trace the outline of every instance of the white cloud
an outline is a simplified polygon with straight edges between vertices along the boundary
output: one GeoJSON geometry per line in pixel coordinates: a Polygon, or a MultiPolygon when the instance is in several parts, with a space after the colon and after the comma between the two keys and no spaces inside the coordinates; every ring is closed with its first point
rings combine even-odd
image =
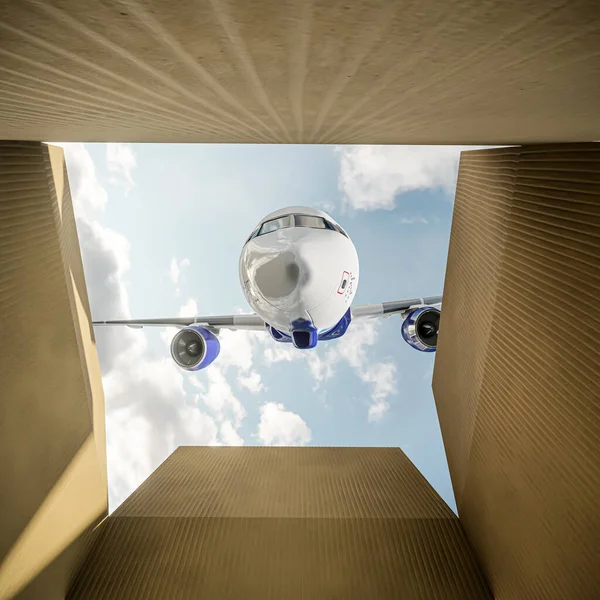
{"type": "Polygon", "coordinates": [[[334,202],[330,201],[324,201],[319,203],[318,204],[317,202],[316,207],[327,213],[331,213],[334,212],[336,207],[334,202]]]}
{"type": "Polygon", "coordinates": [[[182,374],[169,358],[155,359],[150,357],[145,349],[127,367],[122,364],[103,377],[105,392],[107,423],[107,445],[110,505],[112,511],[180,445],[213,445],[218,443],[217,435],[218,429],[214,419],[196,406],[187,404],[182,374]]]}
{"type": "Polygon", "coordinates": [[[178,261],[176,257],[173,257],[171,261],[169,270],[171,279],[176,286],[179,282],[182,270],[190,265],[190,260],[187,258],[185,258],[180,261],[178,261]]]}
{"type": "Polygon", "coordinates": [[[331,348],[322,359],[316,352],[306,356],[307,364],[311,375],[315,382],[315,389],[318,389],[320,383],[329,379],[334,376],[334,364],[340,357],[340,355],[335,353],[331,348]]]}
{"type": "Polygon", "coordinates": [[[304,445],[311,441],[311,431],[303,419],[298,415],[290,411],[285,410],[285,406],[280,403],[269,402],[260,407],[260,420],[258,428],[258,435],[260,440],[266,445],[287,446],[304,445]]]}
{"type": "Polygon", "coordinates": [[[371,358],[369,349],[375,345],[381,321],[373,319],[354,321],[344,336],[329,345],[322,344],[316,351],[307,352],[298,350],[291,345],[277,344],[264,349],[263,357],[268,366],[283,361],[305,361],[315,385],[315,390],[334,376],[339,365],[345,363],[354,370],[361,381],[371,386],[371,404],[368,410],[368,421],[378,420],[389,408],[388,398],[397,393],[396,370],[394,363],[390,361],[378,362],[371,358]]]}
{"type": "Polygon", "coordinates": [[[194,388],[199,389],[203,391],[205,390],[205,388],[204,384],[200,381],[198,376],[197,374],[193,374],[188,376],[188,381],[194,388]]]}
{"type": "MultiPolygon", "coordinates": [[[[264,389],[261,376],[255,369],[254,358],[262,336],[262,332],[222,330],[219,334],[220,352],[217,361],[199,374],[186,374],[186,378],[194,389],[198,391],[195,397],[198,403],[202,404],[220,426],[219,437],[222,443],[239,445],[244,442],[238,431],[246,414],[243,404],[236,395],[228,378],[228,373],[236,378],[238,385],[252,393],[258,393],[264,389]]],[[[181,307],[179,311],[180,316],[198,315],[198,308],[196,300],[190,297],[181,307]]],[[[161,336],[169,346],[173,335],[171,330],[164,330],[161,336]]]]}
{"type": "Polygon", "coordinates": [[[88,217],[95,211],[104,209],[108,199],[106,191],[97,179],[95,166],[89,154],[82,143],[51,143],[51,145],[63,147],[68,163],[69,184],[74,204],[76,203],[78,216],[88,217]]]}
{"type": "MultiPolygon", "coordinates": [[[[128,295],[124,283],[124,276],[129,267],[129,241],[123,236],[87,218],[79,213],[76,201],[77,226],[86,278],[86,284],[90,301],[92,316],[98,320],[131,318],[128,295]]],[[[137,356],[144,339],[142,332],[122,327],[96,327],[95,334],[102,373],[107,373],[120,363],[128,360],[129,355],[137,356]]],[[[71,171],[71,162],[69,161],[69,171],[71,171]]]]}
{"type": "Polygon", "coordinates": [[[234,370],[238,385],[255,394],[265,389],[261,376],[255,368],[255,358],[257,353],[262,347],[262,343],[270,341],[264,332],[237,330],[238,331],[222,330],[219,335],[221,347],[219,358],[219,366],[225,371],[234,370]]]}
{"type": "Polygon", "coordinates": [[[367,349],[376,343],[378,335],[378,330],[382,321],[373,319],[371,320],[365,319],[353,323],[344,337],[340,339],[338,344],[334,351],[339,352],[340,356],[346,360],[351,367],[359,370],[368,362],[367,349]]]}
{"type": "Polygon", "coordinates": [[[371,404],[368,410],[368,421],[378,420],[390,408],[387,398],[397,393],[396,378],[396,367],[392,361],[378,362],[372,361],[367,350],[377,342],[378,330],[381,322],[377,320],[363,320],[352,323],[346,335],[337,341],[336,346],[332,346],[322,358],[314,361],[311,371],[317,382],[325,381],[333,376],[336,364],[344,360],[350,367],[354,369],[360,379],[371,386],[371,404]]]}
{"type": "MultiPolygon", "coordinates": [[[[240,435],[239,430],[247,413],[241,401],[234,391],[228,377],[230,372],[240,387],[252,393],[258,393],[264,389],[261,376],[254,368],[254,357],[262,334],[255,332],[222,330],[219,335],[221,349],[217,361],[199,374],[186,375],[186,379],[197,392],[195,396],[197,402],[207,409],[212,418],[219,424],[219,442],[229,445],[240,445],[245,442],[240,435]]],[[[195,301],[188,302],[186,310],[182,307],[181,313],[191,314],[188,307],[197,308],[195,301]]]]}
{"type": "Polygon", "coordinates": [[[373,397],[376,399],[384,398],[396,392],[396,367],[394,363],[390,362],[381,362],[374,365],[369,365],[361,374],[361,379],[366,382],[374,384],[373,397]]]}
{"type": "Polygon", "coordinates": [[[151,425],[147,418],[138,414],[134,407],[126,407],[116,410],[107,411],[106,418],[107,448],[107,460],[109,476],[109,497],[111,509],[115,508],[135,489],[146,479],[153,469],[151,450],[153,434],[151,425]],[[128,431],[129,435],[123,435],[123,431],[128,431]]]}
{"type": "MultiPolygon", "coordinates": [[[[229,369],[234,371],[241,386],[254,393],[263,390],[260,374],[252,370],[254,349],[250,339],[254,332],[234,332],[225,330],[220,333],[221,350],[217,361],[201,373],[186,373],[185,378],[197,392],[194,396],[194,402],[203,404],[217,423],[219,423],[219,442],[229,445],[240,445],[245,442],[238,432],[246,413],[241,401],[235,395],[226,374],[229,369]]],[[[190,298],[179,308],[179,316],[189,316],[198,315],[197,300],[190,298]]],[[[160,337],[170,346],[173,334],[171,329],[164,329],[160,337]]]]}
{"type": "Polygon", "coordinates": [[[112,178],[111,182],[124,187],[127,192],[131,190],[135,185],[132,173],[137,164],[135,154],[132,147],[128,144],[116,143],[110,143],[106,144],[107,152],[106,156],[107,160],[107,165],[110,172],[117,176],[112,178]]]}
{"type": "Polygon", "coordinates": [[[170,275],[171,279],[174,284],[177,284],[180,274],[180,270],[179,265],[176,258],[174,257],[173,257],[170,264],[170,275]]]}
{"type": "Polygon", "coordinates": [[[255,394],[265,389],[262,382],[260,374],[255,371],[247,375],[242,374],[238,376],[238,383],[243,387],[247,389],[252,393],[255,394]]]}
{"type": "Polygon", "coordinates": [[[399,222],[402,224],[428,224],[429,222],[428,220],[422,217],[412,217],[408,218],[406,217],[402,217],[399,222]]]}
{"type": "Polygon", "coordinates": [[[389,408],[389,402],[383,400],[377,400],[369,406],[368,413],[368,418],[369,422],[379,421],[387,411],[389,408]]]}
{"type": "Polygon", "coordinates": [[[185,303],[181,305],[179,312],[179,317],[189,317],[198,316],[198,306],[196,300],[193,298],[189,298],[185,303]]]}
{"type": "Polygon", "coordinates": [[[219,364],[225,368],[233,367],[234,369],[247,373],[252,370],[254,359],[255,349],[255,345],[261,336],[265,336],[260,332],[256,332],[240,330],[236,331],[226,330],[222,330],[219,335],[221,346],[221,350],[219,358],[219,364]]]}
{"type": "Polygon", "coordinates": [[[295,360],[299,360],[303,358],[303,353],[296,349],[290,344],[279,343],[272,341],[272,345],[265,348],[263,355],[265,361],[269,366],[279,362],[290,362],[295,360]]]}
{"type": "Polygon", "coordinates": [[[342,146],[337,149],[340,157],[339,188],[345,194],[344,203],[352,208],[365,211],[381,209],[390,210],[394,209],[396,196],[406,192],[440,187],[450,194],[454,193],[456,182],[460,152],[472,148],[457,146],[342,146]]]}
{"type": "MultiPolygon", "coordinates": [[[[212,445],[222,443],[239,443],[243,442],[236,429],[245,415],[245,409],[232,394],[224,401],[217,398],[218,388],[229,391],[216,373],[205,387],[199,379],[197,388],[207,396],[215,410],[203,410],[203,404],[191,401],[184,387],[184,374],[167,355],[155,356],[148,346],[145,331],[109,327],[97,328],[95,332],[104,385],[107,428],[107,446],[110,510],[114,510],[178,445],[212,445]]],[[[103,226],[93,218],[93,213],[105,205],[106,192],[97,179],[89,153],[81,143],[64,145],[70,181],[74,182],[72,193],[92,314],[96,318],[130,318],[125,276],[129,267],[129,242],[124,236],[103,226]]],[[[194,309],[194,300],[189,300],[185,308],[194,309]]]]}
{"type": "Polygon", "coordinates": [[[372,402],[368,410],[368,420],[372,422],[381,419],[389,407],[388,397],[396,393],[396,366],[391,362],[385,362],[372,365],[368,365],[359,377],[365,382],[373,385],[372,398],[372,402]]]}
{"type": "Polygon", "coordinates": [[[171,343],[174,336],[177,330],[177,329],[170,327],[166,328],[161,328],[159,335],[161,339],[165,344],[170,352],[171,343]]]}
{"type": "Polygon", "coordinates": [[[220,435],[222,440],[225,445],[234,446],[240,446],[244,444],[244,441],[238,433],[231,421],[226,421],[221,424],[220,429],[220,435]]]}
{"type": "Polygon", "coordinates": [[[240,426],[242,421],[247,414],[240,400],[235,396],[231,387],[221,367],[214,364],[205,370],[208,381],[207,389],[200,393],[199,397],[218,422],[228,419],[232,419],[236,430],[240,426]]]}

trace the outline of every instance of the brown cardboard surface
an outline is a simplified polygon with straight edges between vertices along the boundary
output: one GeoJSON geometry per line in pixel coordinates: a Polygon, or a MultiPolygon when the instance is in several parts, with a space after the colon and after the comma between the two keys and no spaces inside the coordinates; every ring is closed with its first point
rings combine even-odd
{"type": "Polygon", "coordinates": [[[519,149],[465,152],[461,159],[445,287],[439,347],[434,374],[434,392],[461,521],[487,574],[496,598],[597,598],[600,587],[599,559],[600,521],[597,508],[600,491],[600,317],[600,144],[524,146],[519,149]]]}
{"type": "Polygon", "coordinates": [[[113,516],[244,517],[336,518],[452,518],[452,512],[399,448],[355,448],[333,447],[328,448],[260,447],[180,447],[115,512],[113,516]]]}
{"type": "Polygon", "coordinates": [[[0,147],[0,390],[0,508],[0,599],[11,598],[21,590],[34,589],[36,577],[43,573],[45,599],[64,597],[69,576],[86,541],[85,535],[107,512],[106,454],[104,428],[104,404],[95,346],[89,323],[90,317],[68,184],[61,150],[37,143],[1,142],[0,147]]]}
{"type": "Polygon", "coordinates": [[[457,518],[399,448],[231,448],[179,447],[99,529],[99,536],[77,576],[68,597],[72,599],[129,598],[412,598],[489,598],[489,592],[457,518]]]}
{"type": "Polygon", "coordinates": [[[3,3],[0,10],[0,138],[44,140],[192,142],[301,143],[501,144],[558,141],[600,140],[600,117],[597,107],[600,94],[600,4],[595,0],[510,0],[397,2],[390,0],[207,0],[122,0],[27,0],[3,3]]]}

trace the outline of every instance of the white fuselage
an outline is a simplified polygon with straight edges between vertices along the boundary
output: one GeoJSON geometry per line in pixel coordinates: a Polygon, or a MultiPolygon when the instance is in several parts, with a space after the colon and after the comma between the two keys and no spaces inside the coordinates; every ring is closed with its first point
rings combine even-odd
{"type": "Polygon", "coordinates": [[[253,310],[267,323],[285,333],[290,332],[290,324],[298,319],[305,319],[311,322],[319,332],[327,331],[337,324],[351,305],[357,289],[359,273],[358,256],[352,241],[338,224],[324,212],[307,207],[295,206],[279,210],[270,214],[261,221],[243,248],[240,259],[240,280],[245,295],[253,310]]]}

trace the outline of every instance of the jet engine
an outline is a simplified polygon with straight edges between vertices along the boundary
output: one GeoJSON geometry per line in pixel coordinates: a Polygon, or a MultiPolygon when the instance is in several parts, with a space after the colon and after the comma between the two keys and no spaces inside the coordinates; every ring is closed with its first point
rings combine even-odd
{"type": "Polygon", "coordinates": [[[402,325],[402,336],[407,343],[414,348],[422,352],[435,352],[438,339],[439,322],[441,313],[439,309],[432,307],[421,307],[411,311],[406,317],[402,325]]]}
{"type": "Polygon", "coordinates": [[[203,369],[209,366],[217,357],[220,351],[220,344],[218,338],[207,329],[197,326],[190,326],[182,329],[175,335],[171,343],[171,354],[177,365],[186,370],[191,371],[195,371],[203,369]]]}

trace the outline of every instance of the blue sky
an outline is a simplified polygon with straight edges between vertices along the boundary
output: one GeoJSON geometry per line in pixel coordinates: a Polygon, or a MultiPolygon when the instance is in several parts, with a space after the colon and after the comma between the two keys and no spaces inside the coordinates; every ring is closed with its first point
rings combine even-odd
{"type": "MultiPolygon", "coordinates": [[[[360,262],[360,281],[355,303],[373,303],[442,293],[460,147],[385,147],[69,144],[65,148],[92,311],[94,319],[164,317],[185,313],[220,314],[249,311],[238,282],[238,261],[243,242],[264,214],[288,205],[307,205],[327,210],[347,230],[357,249],[360,262]]],[[[402,342],[399,317],[361,324],[355,322],[344,339],[320,344],[316,352],[304,352],[278,344],[262,333],[226,332],[222,335],[222,354],[211,367],[194,375],[179,370],[170,360],[168,344],[174,330],[103,329],[96,334],[106,396],[110,505],[112,511],[180,444],[280,444],[401,447],[451,507],[455,506],[431,388],[434,355],[418,353],[402,342]]]]}

